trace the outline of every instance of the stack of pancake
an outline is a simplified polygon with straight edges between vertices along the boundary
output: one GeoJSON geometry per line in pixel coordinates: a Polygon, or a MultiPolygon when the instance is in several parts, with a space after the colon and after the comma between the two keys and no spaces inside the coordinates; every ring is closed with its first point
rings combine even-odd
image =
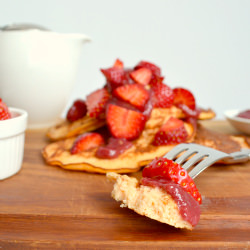
{"type": "Polygon", "coordinates": [[[188,136],[186,142],[193,142],[220,150],[228,153],[240,150],[243,147],[249,147],[249,145],[244,137],[231,136],[214,132],[207,129],[199,124],[199,120],[205,120],[215,118],[215,113],[210,109],[206,110],[202,109],[200,113],[196,124],[187,122],[185,115],[180,108],[173,106],[170,108],[154,108],[149,119],[146,123],[145,127],[139,138],[133,140],[133,146],[117,157],[113,159],[102,159],[95,156],[96,148],[76,154],[71,154],[70,150],[77,136],[84,133],[92,131],[105,131],[106,123],[105,119],[100,119],[92,118],[87,115],[80,119],[71,123],[66,120],[50,128],[47,133],[47,136],[50,140],[49,144],[42,150],[42,154],[47,164],[59,166],[65,169],[91,172],[96,173],[105,173],[110,172],[125,173],[136,172],[151,161],[156,157],[163,156],[176,145],[168,145],[156,146],[152,145],[152,141],[156,133],[163,124],[171,117],[175,117],[184,121],[188,136]]]}

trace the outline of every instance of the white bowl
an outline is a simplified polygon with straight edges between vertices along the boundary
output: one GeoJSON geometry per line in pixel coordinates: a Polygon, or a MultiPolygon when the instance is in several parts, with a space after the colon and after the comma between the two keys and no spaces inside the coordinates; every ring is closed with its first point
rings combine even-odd
{"type": "Polygon", "coordinates": [[[24,148],[25,135],[25,131],[27,126],[27,120],[28,116],[27,112],[21,109],[13,108],[9,108],[12,118],[5,120],[0,121],[0,163],[0,180],[7,178],[17,173],[21,168],[23,160],[24,148]]]}
{"type": "Polygon", "coordinates": [[[236,116],[243,110],[234,109],[233,110],[229,110],[224,113],[225,116],[232,126],[236,128],[238,130],[246,134],[250,135],[250,119],[238,117],[236,116]]]}

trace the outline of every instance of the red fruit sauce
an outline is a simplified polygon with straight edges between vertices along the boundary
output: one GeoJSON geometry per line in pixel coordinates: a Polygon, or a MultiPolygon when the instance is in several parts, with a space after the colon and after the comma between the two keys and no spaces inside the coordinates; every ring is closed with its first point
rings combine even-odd
{"type": "Polygon", "coordinates": [[[104,146],[100,146],[97,151],[95,155],[99,158],[108,159],[112,159],[117,157],[132,146],[133,146],[133,143],[123,138],[120,139],[111,137],[109,140],[108,144],[104,146]]]}
{"type": "Polygon", "coordinates": [[[250,110],[246,110],[242,112],[241,112],[236,116],[242,118],[250,119],[250,110]]]}
{"type": "Polygon", "coordinates": [[[194,226],[199,222],[200,216],[200,207],[197,201],[178,184],[172,181],[173,180],[160,179],[156,179],[144,177],[141,180],[141,184],[145,186],[157,187],[161,188],[166,191],[169,195],[171,195],[177,204],[180,213],[183,219],[188,222],[193,226],[194,226]]]}

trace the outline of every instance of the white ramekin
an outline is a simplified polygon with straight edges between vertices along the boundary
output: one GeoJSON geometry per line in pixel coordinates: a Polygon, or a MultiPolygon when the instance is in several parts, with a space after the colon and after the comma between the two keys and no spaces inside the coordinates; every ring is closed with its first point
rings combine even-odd
{"type": "Polygon", "coordinates": [[[17,173],[21,168],[23,160],[24,148],[25,135],[25,131],[27,126],[27,120],[28,116],[27,112],[21,109],[13,108],[9,108],[12,118],[6,120],[0,121],[0,180],[7,178],[17,173]]]}
{"type": "Polygon", "coordinates": [[[237,116],[240,112],[240,110],[236,109],[232,109],[234,110],[227,110],[224,114],[227,119],[234,128],[248,135],[250,135],[250,119],[249,119],[238,117],[237,116]]]}

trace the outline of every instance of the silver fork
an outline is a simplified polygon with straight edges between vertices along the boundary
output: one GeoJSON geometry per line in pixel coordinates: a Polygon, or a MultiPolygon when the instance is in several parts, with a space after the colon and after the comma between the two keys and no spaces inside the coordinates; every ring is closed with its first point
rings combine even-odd
{"type": "Polygon", "coordinates": [[[193,179],[199,175],[203,171],[214,163],[220,160],[227,164],[237,163],[241,163],[250,160],[250,150],[244,148],[240,151],[228,154],[208,147],[192,143],[183,143],[176,146],[165,155],[166,158],[173,160],[179,164],[185,163],[181,166],[186,170],[194,166],[194,168],[189,172],[189,176],[193,179]]]}

